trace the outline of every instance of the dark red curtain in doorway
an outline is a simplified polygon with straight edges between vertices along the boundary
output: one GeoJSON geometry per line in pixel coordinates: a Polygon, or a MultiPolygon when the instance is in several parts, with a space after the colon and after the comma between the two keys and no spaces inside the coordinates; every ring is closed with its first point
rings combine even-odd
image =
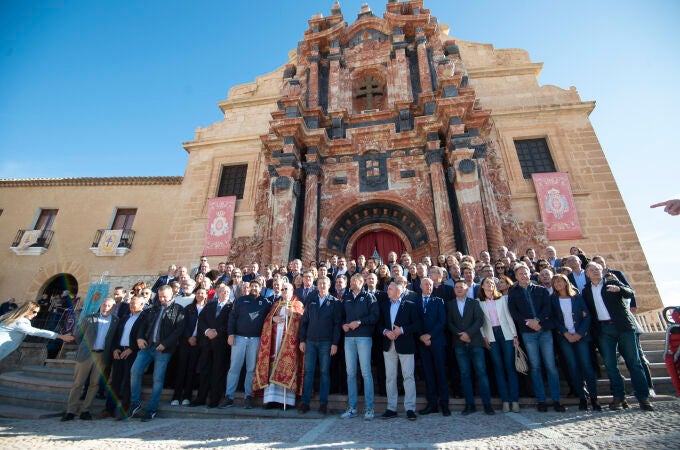
{"type": "Polygon", "coordinates": [[[352,251],[352,258],[356,259],[358,255],[362,254],[368,258],[372,256],[376,248],[383,261],[387,261],[387,256],[390,251],[395,251],[399,257],[406,249],[404,243],[393,233],[385,231],[367,233],[356,241],[352,251]]]}

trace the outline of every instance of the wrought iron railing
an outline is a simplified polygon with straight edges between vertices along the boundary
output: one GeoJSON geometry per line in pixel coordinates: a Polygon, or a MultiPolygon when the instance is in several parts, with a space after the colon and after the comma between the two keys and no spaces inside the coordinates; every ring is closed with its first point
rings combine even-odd
{"type": "MultiPolygon", "coordinates": [[[[123,229],[122,232],[120,241],[118,245],[119,248],[124,248],[131,249],[135,234],[135,231],[131,229],[123,229]]],[[[96,231],[91,247],[92,248],[98,247],[103,233],[108,230],[100,229],[96,231]]]]}
{"type": "MultiPolygon", "coordinates": [[[[54,234],[54,230],[43,230],[35,243],[29,247],[36,247],[49,248],[54,234]]],[[[28,231],[23,229],[19,229],[11,246],[12,248],[16,248],[20,246],[21,241],[25,231],[28,231]]]]}

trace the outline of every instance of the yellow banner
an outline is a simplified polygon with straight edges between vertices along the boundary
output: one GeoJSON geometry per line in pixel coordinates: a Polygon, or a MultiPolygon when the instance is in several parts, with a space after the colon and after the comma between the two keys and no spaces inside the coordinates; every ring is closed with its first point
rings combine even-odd
{"type": "Polygon", "coordinates": [[[26,249],[31,246],[37,242],[42,233],[42,230],[26,230],[23,234],[20,242],[18,246],[19,249],[26,249]]]}
{"type": "Polygon", "coordinates": [[[115,256],[121,237],[123,230],[105,230],[102,234],[99,242],[98,249],[98,256],[115,256]]]}

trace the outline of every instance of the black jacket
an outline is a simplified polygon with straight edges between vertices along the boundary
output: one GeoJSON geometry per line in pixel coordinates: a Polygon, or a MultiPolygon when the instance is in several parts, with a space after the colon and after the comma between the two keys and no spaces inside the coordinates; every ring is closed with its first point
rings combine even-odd
{"type": "MultiPolygon", "coordinates": [[[[618,281],[612,280],[604,281],[601,287],[601,295],[604,303],[617,331],[630,331],[636,329],[635,320],[629,309],[627,299],[633,295],[633,290],[618,281]],[[607,291],[607,286],[619,286],[620,292],[611,292],[607,291]]],[[[591,328],[592,333],[595,337],[599,336],[600,330],[600,323],[593,297],[593,284],[588,284],[584,289],[582,295],[588,307],[592,313],[591,328]]]]}
{"type": "Polygon", "coordinates": [[[379,326],[383,335],[382,346],[383,351],[390,351],[391,343],[394,342],[396,352],[400,354],[414,354],[416,347],[416,338],[421,334],[422,326],[422,317],[418,310],[418,306],[413,301],[409,300],[405,296],[401,302],[396,315],[394,323],[394,327],[402,327],[403,333],[396,340],[392,341],[384,335],[384,330],[392,330],[391,316],[390,315],[391,301],[381,303],[381,321],[379,326]]]}
{"type": "Polygon", "coordinates": [[[265,319],[272,305],[269,300],[260,296],[254,297],[247,295],[239,298],[235,301],[228,320],[228,335],[236,335],[248,337],[260,337],[265,319]]]}
{"type": "Polygon", "coordinates": [[[510,289],[508,295],[508,308],[513,319],[516,323],[518,332],[523,333],[533,333],[535,331],[526,325],[526,320],[535,318],[539,320],[542,330],[549,330],[554,328],[554,315],[552,309],[552,305],[548,290],[541,286],[531,283],[526,288],[533,302],[535,314],[525,296],[523,288],[517,284],[513,285],[510,289]]]}
{"type": "MultiPolygon", "coordinates": [[[[158,336],[158,344],[162,344],[165,348],[163,353],[172,353],[177,346],[179,338],[184,330],[184,308],[174,301],[164,309],[159,327],[158,336]]],[[[149,345],[153,344],[153,334],[156,321],[161,309],[161,305],[156,305],[144,311],[144,315],[137,320],[144,319],[138,330],[137,337],[146,340],[149,345]]]]}
{"type": "Polygon", "coordinates": [[[198,324],[197,337],[200,345],[205,345],[211,342],[226,342],[229,317],[233,306],[233,302],[228,302],[222,308],[217,316],[217,301],[211,301],[205,305],[198,317],[198,324]],[[211,340],[204,333],[209,329],[215,329],[219,335],[215,339],[211,340]]]}
{"type": "Polygon", "coordinates": [[[474,347],[483,347],[485,344],[481,333],[481,329],[484,319],[484,314],[478,302],[468,297],[465,301],[462,318],[458,309],[457,300],[447,303],[447,323],[453,339],[454,346],[462,346],[466,344],[459,337],[459,333],[466,332],[470,338],[471,342],[469,344],[474,347]]]}
{"type": "Polygon", "coordinates": [[[324,341],[329,341],[334,345],[338,345],[341,336],[342,326],[342,305],[336,298],[329,294],[326,297],[323,306],[319,307],[319,295],[318,290],[309,294],[307,298],[307,302],[300,326],[299,338],[300,342],[306,342],[307,340],[319,342],[324,341]]]}
{"type": "Polygon", "coordinates": [[[351,289],[346,289],[342,300],[343,324],[349,323],[357,320],[361,322],[360,326],[354,330],[351,330],[345,333],[345,337],[372,337],[375,325],[379,322],[380,312],[377,300],[373,295],[365,291],[361,290],[355,299],[351,289]]]}

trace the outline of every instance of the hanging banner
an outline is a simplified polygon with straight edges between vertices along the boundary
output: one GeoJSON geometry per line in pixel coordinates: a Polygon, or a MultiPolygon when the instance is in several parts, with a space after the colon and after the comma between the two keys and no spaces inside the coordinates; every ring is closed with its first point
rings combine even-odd
{"type": "Polygon", "coordinates": [[[540,210],[541,218],[546,228],[546,235],[549,240],[564,240],[582,238],[581,226],[577,213],[569,180],[568,173],[556,172],[554,173],[536,173],[532,174],[540,210]]]}
{"type": "Polygon", "coordinates": [[[116,252],[122,235],[122,230],[104,230],[99,241],[97,252],[97,256],[116,256],[116,252]]]}
{"type": "Polygon", "coordinates": [[[109,283],[91,283],[84,301],[83,308],[80,314],[80,319],[81,319],[89,314],[99,311],[101,304],[108,296],[110,285],[109,283]]]}
{"type": "Polygon", "coordinates": [[[23,234],[19,244],[16,248],[23,250],[28,248],[37,242],[41,235],[43,231],[41,230],[26,230],[23,234]]]}
{"type": "Polygon", "coordinates": [[[228,256],[230,251],[231,242],[233,231],[233,223],[236,199],[235,195],[228,197],[217,197],[209,200],[205,239],[205,244],[203,254],[205,256],[228,256]]]}

